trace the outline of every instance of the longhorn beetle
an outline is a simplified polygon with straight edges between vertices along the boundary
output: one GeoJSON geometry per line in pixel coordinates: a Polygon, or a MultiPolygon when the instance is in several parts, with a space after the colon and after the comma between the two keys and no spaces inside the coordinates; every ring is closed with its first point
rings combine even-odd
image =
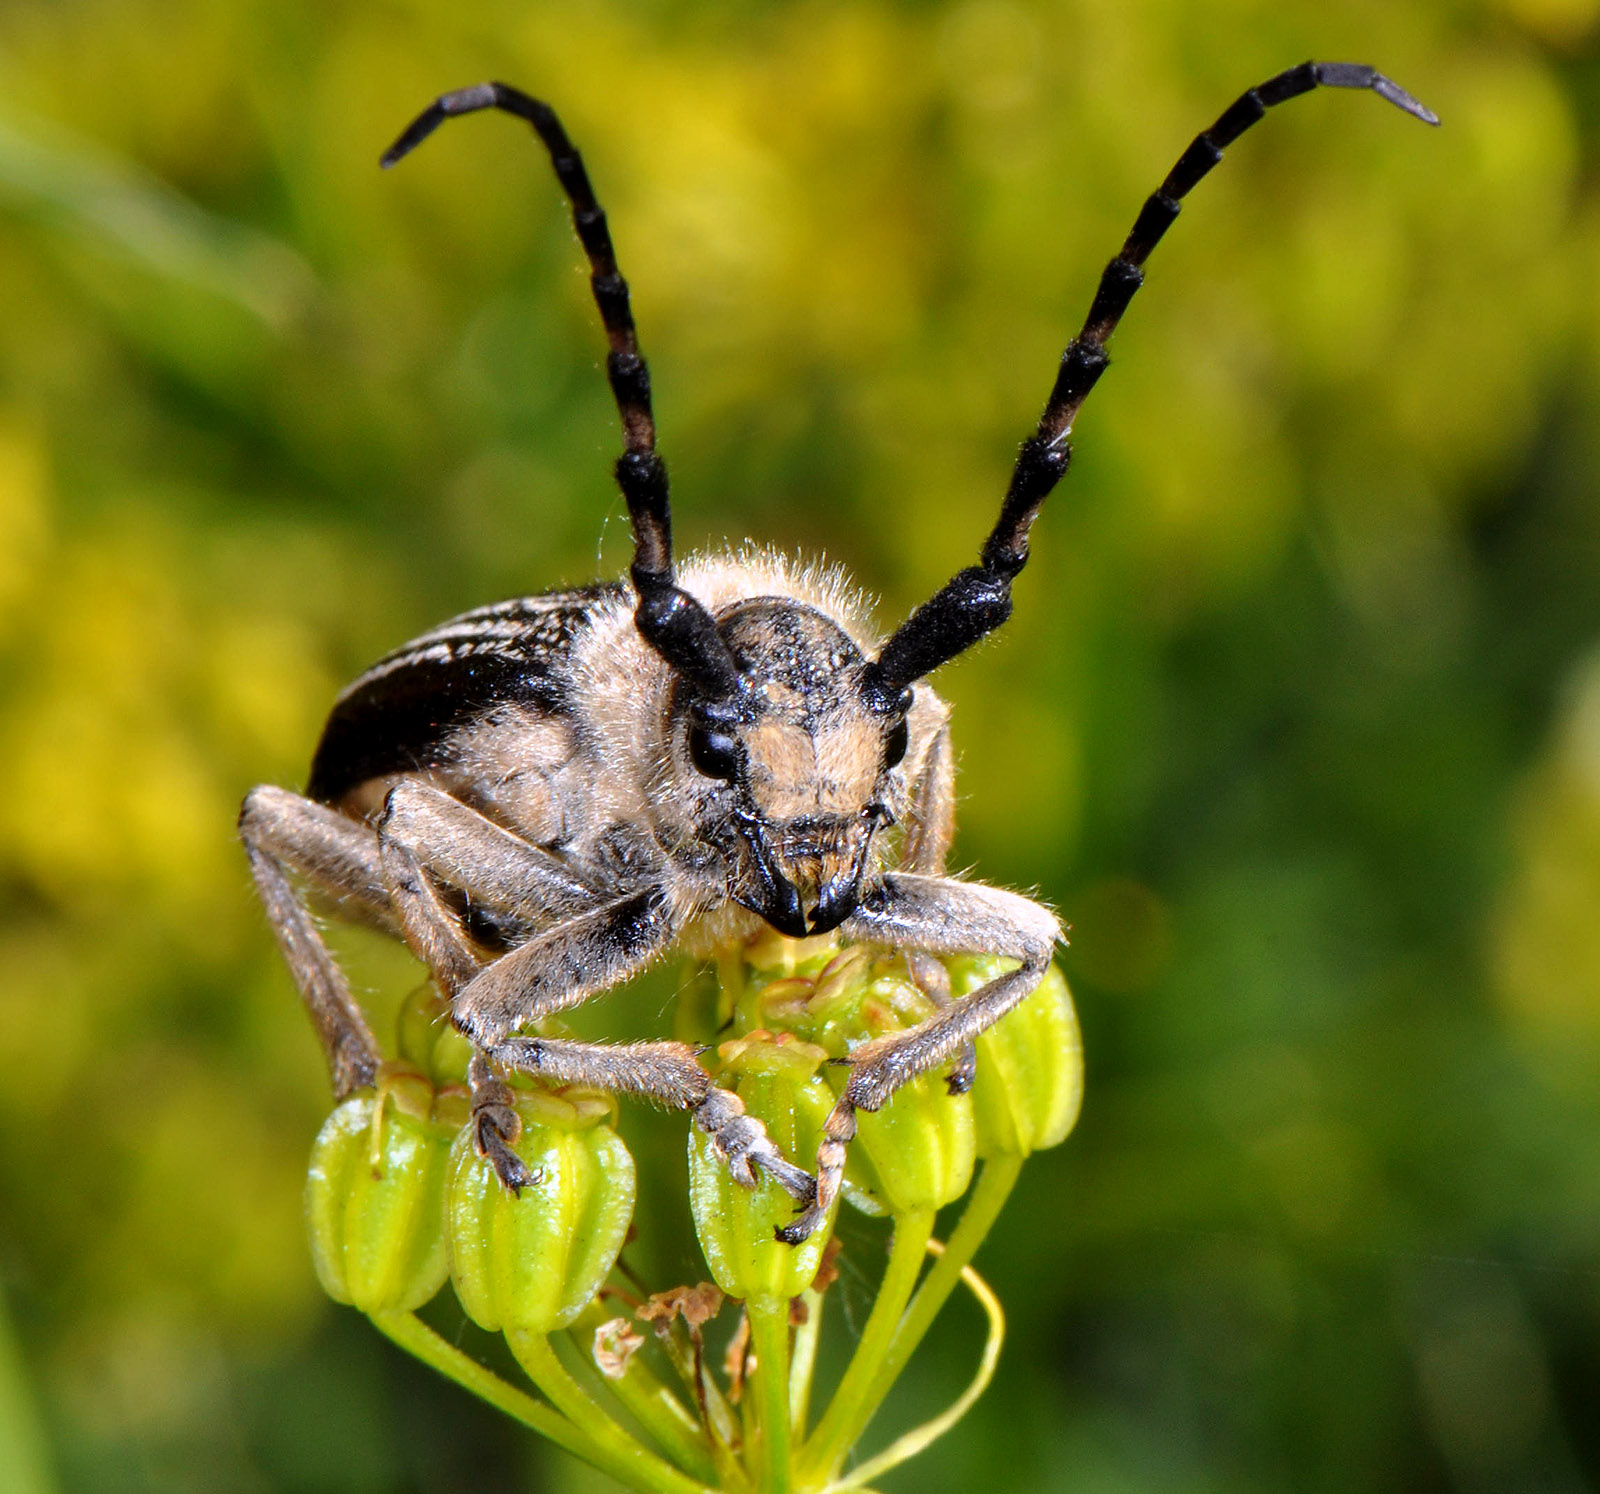
{"type": "Polygon", "coordinates": [[[303,795],[264,785],[246,797],[239,826],[260,896],[322,1043],[338,1098],[376,1079],[378,1045],[292,879],[339,912],[402,938],[426,966],[475,1052],[470,1067],[474,1143],[511,1190],[532,1180],[511,1147],[519,1128],[504,1075],[514,1070],[688,1109],[742,1184],[763,1169],[801,1205],[780,1237],[796,1243],[815,1230],[839,1188],[857,1111],[878,1109],[909,1079],[949,1064],[954,1091],[972,1083],[972,1040],[1035,989],[1062,931],[1053,913],[1020,895],[944,874],[954,815],[948,711],[925,677],[1005,622],[1035,516],[1069,464],[1073,420],[1109,362],[1105,345],[1143,279],[1144,262],[1224,149],[1275,105],[1320,86],[1367,89],[1431,125],[1437,116],[1367,65],[1305,62],[1246,92],[1183,152],[1104,271],[1083,326],[1067,347],[1036,431],[1022,443],[998,518],[974,566],[961,570],[882,642],[842,577],[753,550],[673,561],[667,469],[657,450],[649,377],[606,222],[580,157],[550,106],[498,82],[445,94],[418,116],[381,158],[392,166],[450,117],[493,108],[526,120],[547,150],[590,265],[625,448],[615,467],[635,540],[629,579],[517,599],[467,612],[387,655],[341,693],[323,732],[303,795]],[[836,930],[847,940],[906,953],[937,1007],[919,1026],[857,1047],[812,1174],[780,1152],[732,1093],[713,1085],[689,1046],[676,1042],[592,1043],[538,1036],[525,1029],[622,983],[675,945],[702,956],[765,925],[793,938],[836,930]],[[931,956],[996,953],[1021,963],[966,997],[951,1000],[931,956]]]}

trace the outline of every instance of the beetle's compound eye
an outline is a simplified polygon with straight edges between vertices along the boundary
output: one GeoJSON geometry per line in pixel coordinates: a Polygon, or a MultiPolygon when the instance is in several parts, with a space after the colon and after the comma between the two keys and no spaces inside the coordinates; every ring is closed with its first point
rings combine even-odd
{"type": "Polygon", "coordinates": [[[716,779],[732,780],[739,768],[741,757],[740,743],[736,737],[715,727],[696,722],[690,726],[688,738],[689,754],[696,769],[705,776],[716,779]]]}
{"type": "Polygon", "coordinates": [[[903,715],[891,727],[885,740],[884,755],[884,768],[891,769],[898,765],[906,755],[909,743],[909,729],[907,720],[903,715]]]}

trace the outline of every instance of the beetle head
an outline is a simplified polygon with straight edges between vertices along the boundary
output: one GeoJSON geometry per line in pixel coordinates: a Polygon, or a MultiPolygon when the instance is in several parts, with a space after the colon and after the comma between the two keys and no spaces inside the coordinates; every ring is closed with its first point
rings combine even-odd
{"type": "Polygon", "coordinates": [[[909,689],[888,697],[873,688],[873,669],[852,639],[824,613],[791,599],[771,597],[742,601],[719,615],[716,628],[739,672],[738,690],[711,699],[681,676],[674,700],[669,757],[676,802],[689,806],[691,838],[721,856],[731,898],[792,937],[832,930],[855,910],[869,871],[875,833],[902,813],[907,793],[900,765],[909,745],[909,689]]]}

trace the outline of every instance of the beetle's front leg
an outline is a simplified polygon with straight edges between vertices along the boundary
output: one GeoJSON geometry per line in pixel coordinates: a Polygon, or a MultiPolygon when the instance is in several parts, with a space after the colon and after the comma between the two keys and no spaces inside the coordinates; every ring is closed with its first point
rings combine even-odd
{"type": "MultiPolygon", "coordinates": [[[[903,869],[913,873],[942,877],[954,830],[954,764],[947,723],[939,725],[911,783],[905,831],[903,869]]],[[[950,981],[942,964],[925,950],[905,950],[905,957],[912,980],[934,1003],[942,1007],[950,1002],[950,981]]],[[[958,1054],[946,1082],[951,1095],[969,1092],[976,1074],[976,1050],[970,1043],[958,1054]]]]}
{"type": "Polygon", "coordinates": [[[778,1234],[792,1244],[809,1237],[825,1216],[841,1184],[848,1144],[856,1132],[856,1111],[881,1109],[901,1086],[957,1055],[1037,988],[1061,934],[1060,924],[1049,910],[1017,894],[951,878],[893,872],[863,898],[858,910],[841,926],[846,937],[864,943],[942,955],[986,953],[1018,958],[1021,964],[968,995],[951,1001],[912,1029],[861,1044],[851,1054],[851,1075],[826,1123],[818,1157],[817,1191],[814,1203],[778,1234]]]}
{"type": "Polygon", "coordinates": [[[518,1035],[516,1029],[579,1004],[634,977],[669,947],[678,932],[665,898],[653,889],[607,897],[566,871],[549,853],[521,841],[468,807],[426,784],[407,782],[391,791],[377,835],[390,898],[412,949],[427,965],[452,1006],[453,1021],[479,1048],[471,1069],[475,1145],[513,1192],[533,1181],[512,1148],[520,1129],[509,1089],[491,1065],[537,1074],[550,1080],[639,1096],[690,1113],[708,1134],[737,1181],[754,1187],[754,1166],[767,1172],[801,1203],[815,1192],[810,1175],[783,1158],[758,1121],[746,1115],[736,1096],[714,1086],[688,1046],[669,1042],[609,1045],[518,1035]],[[470,896],[533,922],[560,921],[486,964],[473,949],[454,914],[439,895],[435,876],[470,896]]]}
{"type": "Polygon", "coordinates": [[[456,995],[454,1009],[456,1024],[498,1064],[552,1080],[636,1096],[691,1113],[697,1126],[708,1133],[736,1181],[750,1188],[757,1183],[753,1168],[763,1169],[797,1200],[808,1205],[816,1192],[810,1175],[784,1158],[757,1119],[748,1115],[736,1095],[714,1085],[688,1045],[669,1041],[622,1044],[590,1043],[517,1034],[513,1029],[575,1004],[631,978],[668,947],[676,931],[659,894],[647,892],[616,900],[557,925],[489,965],[456,995]]]}
{"type": "Polygon", "coordinates": [[[697,1126],[707,1134],[735,1180],[747,1189],[757,1186],[756,1168],[765,1172],[802,1205],[810,1204],[816,1193],[812,1175],[785,1159],[758,1119],[748,1114],[737,1094],[714,1085],[688,1045],[672,1041],[608,1044],[512,1035],[488,1050],[503,1067],[532,1073],[551,1080],[637,1096],[674,1109],[688,1110],[697,1126]]]}
{"type": "Polygon", "coordinates": [[[765,1171],[802,1204],[810,1204],[816,1190],[810,1175],[784,1158],[757,1119],[748,1115],[736,1095],[714,1085],[688,1045],[668,1041],[627,1044],[590,1043],[515,1034],[512,1029],[617,985],[638,972],[668,946],[675,931],[658,895],[644,892],[570,919],[492,963],[457,995],[455,1006],[456,1023],[499,1064],[553,1080],[642,1097],[671,1108],[689,1110],[696,1124],[708,1134],[738,1183],[755,1187],[754,1167],[765,1171]]]}
{"type": "Polygon", "coordinates": [[[468,941],[457,914],[443,903],[437,888],[441,882],[465,894],[473,906],[534,925],[546,924],[592,905],[605,894],[573,873],[558,857],[510,832],[446,792],[422,780],[403,779],[390,790],[375,829],[382,874],[404,938],[450,999],[477,974],[484,962],[468,941]]]}
{"type": "MultiPolygon", "coordinates": [[[[505,1008],[516,1011],[509,1025],[531,1021],[586,998],[592,990],[552,967],[542,990],[531,988],[523,972],[541,959],[541,940],[487,963],[466,936],[458,916],[439,895],[440,878],[484,905],[537,924],[593,903],[599,894],[567,871],[553,855],[518,838],[455,798],[424,782],[405,779],[387,796],[376,839],[382,874],[408,946],[425,965],[452,1009],[453,1020],[480,1046],[468,1069],[472,1096],[471,1124],[475,1148],[493,1167],[504,1186],[515,1193],[535,1180],[513,1149],[521,1129],[511,1091],[485,1054],[493,1035],[508,1030],[505,1008]],[[479,975],[508,964],[495,981],[476,986],[479,975]]],[[[603,987],[628,976],[601,962],[594,967],[603,987]]]]}

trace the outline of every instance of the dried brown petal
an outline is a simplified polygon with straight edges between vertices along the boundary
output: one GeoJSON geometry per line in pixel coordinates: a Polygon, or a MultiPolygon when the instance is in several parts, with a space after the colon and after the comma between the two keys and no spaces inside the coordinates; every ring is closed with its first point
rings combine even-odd
{"type": "Polygon", "coordinates": [[[623,1378],[633,1356],[644,1343],[644,1336],[636,1331],[626,1317],[616,1317],[600,1325],[595,1329],[592,1353],[597,1367],[605,1378],[616,1380],[623,1378]]]}
{"type": "Polygon", "coordinates": [[[700,1282],[686,1293],[681,1309],[685,1322],[692,1327],[697,1327],[714,1318],[720,1310],[724,1300],[723,1292],[711,1282],[700,1282]]]}
{"type": "Polygon", "coordinates": [[[663,1332],[679,1316],[692,1328],[697,1328],[717,1315],[724,1300],[723,1293],[712,1283],[702,1282],[693,1287],[679,1286],[654,1294],[634,1312],[637,1319],[655,1325],[658,1332],[663,1332]]]}
{"type": "Polygon", "coordinates": [[[750,1325],[748,1314],[741,1312],[738,1325],[728,1345],[724,1359],[724,1376],[727,1386],[727,1398],[730,1404],[737,1405],[742,1398],[747,1365],[749,1357],[750,1325]]]}
{"type": "Polygon", "coordinates": [[[829,1240],[823,1252],[816,1275],[810,1289],[823,1294],[840,1276],[837,1263],[843,1249],[842,1242],[835,1236],[829,1240]]]}

